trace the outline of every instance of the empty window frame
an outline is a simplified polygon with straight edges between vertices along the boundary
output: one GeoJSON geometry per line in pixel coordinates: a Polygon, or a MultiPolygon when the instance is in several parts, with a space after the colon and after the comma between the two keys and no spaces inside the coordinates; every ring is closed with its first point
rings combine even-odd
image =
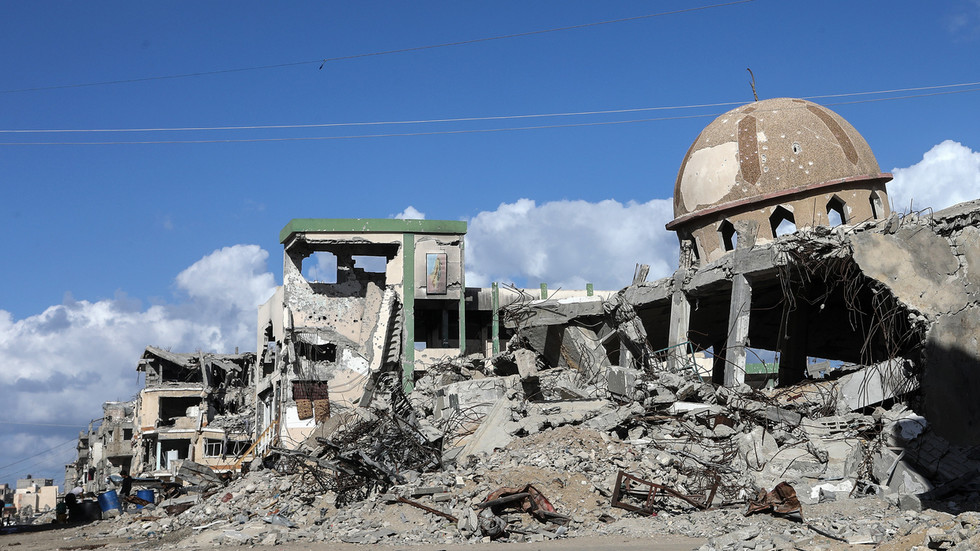
{"type": "Polygon", "coordinates": [[[885,214],[884,212],[883,203],[880,196],[876,191],[872,191],[869,198],[870,205],[872,214],[872,218],[876,220],[882,218],[885,214]]]}
{"type": "Polygon", "coordinates": [[[835,194],[827,203],[826,208],[829,226],[837,226],[847,223],[846,204],[835,194]]]}
{"type": "Polygon", "coordinates": [[[736,249],[738,238],[734,225],[727,219],[722,221],[718,229],[722,245],[725,251],[732,251],[736,249]]]}
{"type": "Polygon", "coordinates": [[[777,237],[794,233],[796,230],[795,220],[792,212],[781,205],[774,209],[769,218],[772,236],[777,237]]]}

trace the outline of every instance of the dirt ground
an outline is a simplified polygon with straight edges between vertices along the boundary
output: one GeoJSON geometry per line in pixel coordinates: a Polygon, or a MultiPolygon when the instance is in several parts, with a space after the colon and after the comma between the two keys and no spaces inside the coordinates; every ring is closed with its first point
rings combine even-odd
{"type": "MultiPolygon", "coordinates": [[[[444,551],[482,551],[486,550],[503,551],[547,551],[560,549],[564,551],[605,551],[626,550],[669,551],[691,551],[702,545],[706,540],[671,536],[658,536],[656,540],[628,538],[618,536],[567,538],[536,543],[449,544],[419,546],[372,544],[370,548],[391,551],[420,549],[424,547],[444,551]]],[[[48,525],[29,531],[11,532],[6,529],[0,534],[0,549],[15,551],[80,551],[94,549],[114,550],[119,549],[165,549],[178,547],[165,539],[150,541],[98,536],[91,527],[83,526],[48,525]]],[[[293,542],[274,546],[275,551],[362,551],[370,546],[337,542],[331,543],[293,542]]],[[[257,546],[248,544],[251,549],[257,546]]]]}

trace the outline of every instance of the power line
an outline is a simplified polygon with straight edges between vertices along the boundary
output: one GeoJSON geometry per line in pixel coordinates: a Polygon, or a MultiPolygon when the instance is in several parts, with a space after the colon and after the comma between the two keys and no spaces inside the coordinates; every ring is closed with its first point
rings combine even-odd
{"type": "Polygon", "coordinates": [[[33,426],[63,427],[74,428],[82,428],[87,425],[71,424],[60,424],[38,423],[12,422],[8,421],[0,421],[0,425],[10,425],[33,426]]]}
{"type": "MultiPolygon", "coordinates": [[[[566,128],[600,126],[713,117],[719,116],[724,113],[708,113],[703,114],[610,121],[604,121],[515,127],[414,132],[329,136],[264,138],[177,140],[102,141],[96,142],[0,142],[0,146],[19,145],[23,146],[44,145],[147,145],[182,144],[279,142],[345,140],[375,138],[429,136],[438,135],[468,134],[566,128]]],[[[920,98],[980,91],[980,87],[957,90],[881,98],[873,98],[843,102],[827,103],[828,106],[857,104],[920,98]]]]}
{"type": "Polygon", "coordinates": [[[670,11],[588,23],[480,38],[387,50],[318,59],[248,67],[126,79],[95,82],[0,90],[0,93],[13,93],[122,84],[203,76],[292,67],[296,66],[318,64],[321,69],[326,63],[372,57],[472,44],[572,30],[679,14],[748,3],[755,0],[737,0],[729,2],[670,11]]]}
{"type": "Polygon", "coordinates": [[[0,472],[9,468],[44,454],[51,452],[64,446],[71,443],[78,442],[77,438],[75,438],[62,443],[15,462],[0,467],[0,472]]]}
{"type": "Polygon", "coordinates": [[[202,127],[137,128],[121,129],[12,129],[6,130],[0,129],[0,133],[53,133],[138,132],[193,131],[274,129],[292,129],[365,126],[442,123],[451,122],[470,122],[572,116],[578,116],[627,113],[662,110],[675,110],[714,107],[743,104],[745,102],[727,102],[721,103],[679,106],[653,107],[590,111],[512,115],[431,119],[387,121],[374,121],[366,122],[266,125],[202,127]]]}
{"type": "Polygon", "coordinates": [[[332,136],[300,137],[224,139],[181,140],[163,140],[83,142],[0,142],[0,145],[110,145],[133,144],[187,144],[220,143],[277,142],[327,140],[341,140],[363,138],[403,137],[458,134],[483,133],[528,130],[579,127],[634,123],[695,118],[713,116],[717,115],[709,114],[705,115],[694,115],[626,120],[620,121],[605,121],[585,123],[577,123],[500,128],[396,133],[332,136]]]}
{"type": "MultiPolygon", "coordinates": [[[[462,122],[477,122],[526,119],[602,115],[671,110],[681,110],[742,105],[744,101],[710,103],[670,106],[663,106],[586,111],[469,117],[407,120],[326,123],[261,125],[177,127],[98,129],[0,129],[0,134],[61,133],[120,133],[153,132],[208,131],[292,129],[423,124],[462,122]]],[[[972,82],[893,89],[808,96],[802,97],[809,100],[861,96],[881,94],[980,86],[980,81],[972,82]]],[[[923,95],[882,98],[878,100],[904,99],[938,94],[925,94],[923,95]]],[[[668,119],[642,119],[643,121],[668,119]]]]}

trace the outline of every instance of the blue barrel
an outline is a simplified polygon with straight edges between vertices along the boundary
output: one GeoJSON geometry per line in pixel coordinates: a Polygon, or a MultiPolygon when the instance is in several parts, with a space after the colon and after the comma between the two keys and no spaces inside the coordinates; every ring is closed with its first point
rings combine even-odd
{"type": "Polygon", "coordinates": [[[99,495],[98,498],[99,507],[103,513],[113,510],[120,510],[120,504],[116,490],[110,490],[99,495]]]}
{"type": "MultiPolygon", "coordinates": [[[[154,491],[151,489],[145,489],[137,491],[136,496],[137,497],[154,504],[155,498],[154,491]]],[[[137,505],[137,509],[142,509],[145,505],[137,505]]]]}

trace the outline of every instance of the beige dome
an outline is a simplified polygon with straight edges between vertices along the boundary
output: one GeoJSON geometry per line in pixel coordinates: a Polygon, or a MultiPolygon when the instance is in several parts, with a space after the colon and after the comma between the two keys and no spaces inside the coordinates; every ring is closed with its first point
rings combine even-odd
{"type": "Polygon", "coordinates": [[[809,101],[789,98],[778,98],[759,101],[734,109],[720,116],[704,129],[689,149],[681,165],[675,185],[674,200],[675,219],[667,227],[672,229],[702,216],[734,209],[740,209],[786,197],[817,193],[825,187],[839,186],[848,182],[889,181],[892,175],[881,173],[877,162],[865,139],[844,119],[832,111],[809,101]]]}

